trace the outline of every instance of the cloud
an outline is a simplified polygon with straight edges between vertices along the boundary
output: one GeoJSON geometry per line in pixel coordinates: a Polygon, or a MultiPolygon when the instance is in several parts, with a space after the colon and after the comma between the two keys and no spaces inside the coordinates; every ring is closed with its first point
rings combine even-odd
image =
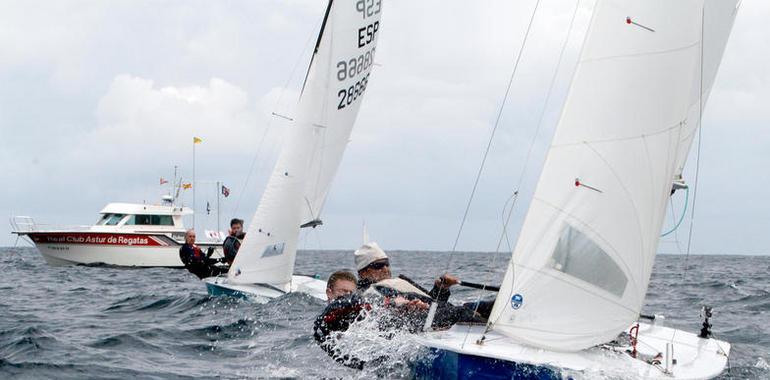
{"type": "MultiPolygon", "coordinates": [[[[265,0],[253,2],[136,2],[122,3],[19,2],[6,7],[0,15],[0,124],[0,215],[31,214],[42,220],[64,223],[91,222],[96,211],[109,201],[155,201],[164,190],[156,185],[157,177],[168,177],[175,163],[189,179],[192,135],[203,137],[197,160],[199,179],[225,181],[235,193],[225,203],[225,211],[236,216],[250,218],[281,142],[285,121],[269,115],[274,112],[291,117],[325,2],[313,0],[265,0]],[[258,150],[254,173],[248,171],[258,150]]],[[[366,218],[371,234],[387,248],[444,249],[451,247],[498,110],[504,111],[461,242],[460,249],[493,250],[499,238],[501,209],[514,189],[522,190],[511,230],[514,238],[561,107],[593,2],[583,0],[542,128],[535,134],[561,45],[565,38],[575,2],[542,2],[507,102],[503,105],[503,96],[534,2],[488,1],[387,1],[376,67],[349,146],[325,209],[324,225],[307,244],[324,248],[354,248],[359,242],[361,220],[366,218]],[[517,181],[526,163],[528,172],[521,185],[517,181]]],[[[768,144],[766,103],[770,102],[768,53],[757,47],[770,42],[763,24],[770,12],[767,2],[743,2],[705,117],[694,253],[762,252],[770,242],[760,232],[770,212],[759,189],[767,187],[768,144]]],[[[12,243],[6,230],[0,229],[0,245],[12,243]]],[[[693,183],[693,159],[686,174],[693,183]]],[[[209,188],[200,199],[212,196],[209,188]]]]}

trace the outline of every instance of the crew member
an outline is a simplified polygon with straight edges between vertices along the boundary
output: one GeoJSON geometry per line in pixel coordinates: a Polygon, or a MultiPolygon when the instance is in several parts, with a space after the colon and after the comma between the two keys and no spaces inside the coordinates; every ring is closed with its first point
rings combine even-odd
{"type": "Polygon", "coordinates": [[[356,291],[356,277],[351,272],[345,271],[339,271],[332,273],[327,282],[326,293],[329,304],[336,299],[341,297],[350,295],[356,291]]]}
{"type": "MultiPolygon", "coordinates": [[[[349,326],[354,322],[364,318],[362,310],[372,310],[372,302],[356,291],[356,277],[348,271],[337,271],[328,278],[326,292],[328,300],[328,306],[317,318],[314,325],[314,337],[321,348],[335,360],[345,365],[353,368],[362,369],[365,363],[363,360],[344,352],[336,346],[337,339],[341,338],[341,333],[348,330],[349,326]]],[[[420,315],[428,306],[424,302],[417,300],[409,300],[401,296],[395,296],[391,302],[387,302],[387,307],[394,310],[397,317],[379,321],[384,330],[395,328],[403,328],[410,321],[418,323],[425,318],[420,315]],[[415,318],[407,317],[409,315],[415,318]]],[[[387,356],[381,359],[386,360],[387,356]]]]}
{"type": "Polygon", "coordinates": [[[213,247],[209,247],[206,254],[195,244],[196,234],[194,230],[190,228],[185,235],[185,244],[180,247],[179,254],[181,260],[187,270],[202,279],[208,277],[215,276],[225,272],[224,269],[215,265],[219,260],[209,258],[214,251],[213,247]]]}
{"type": "Polygon", "coordinates": [[[392,278],[389,258],[376,242],[370,242],[362,246],[354,252],[355,262],[359,277],[358,290],[363,293],[382,292],[391,292],[387,288],[400,293],[407,293],[420,296],[420,298],[426,298],[430,301],[435,300],[441,302],[447,302],[450,295],[449,288],[461,282],[457,277],[447,274],[436,279],[430,292],[426,292],[403,278],[392,278]]]}
{"type": "Polygon", "coordinates": [[[420,331],[425,323],[431,303],[437,302],[437,310],[432,324],[433,328],[447,328],[458,322],[482,323],[486,320],[472,309],[453,305],[447,302],[450,294],[449,287],[459,283],[459,279],[448,274],[437,278],[432,291],[426,291],[405,278],[391,278],[389,258],[377,244],[373,242],[365,244],[354,253],[359,279],[357,286],[358,291],[348,296],[343,296],[333,300],[316,320],[314,328],[314,335],[321,348],[337,361],[354,368],[361,368],[366,364],[361,360],[341,351],[335,346],[336,340],[340,338],[342,332],[347,331],[351,324],[366,317],[362,311],[380,307],[384,312],[379,314],[378,327],[384,331],[400,330],[414,333],[420,331]]]}
{"type": "Polygon", "coordinates": [[[223,244],[224,260],[231,266],[245,236],[243,229],[243,220],[235,218],[230,221],[230,232],[223,244]]]}

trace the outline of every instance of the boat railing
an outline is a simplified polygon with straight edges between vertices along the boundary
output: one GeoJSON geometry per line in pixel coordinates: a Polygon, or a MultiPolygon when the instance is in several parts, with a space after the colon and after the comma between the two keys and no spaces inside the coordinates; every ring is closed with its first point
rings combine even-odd
{"type": "Polygon", "coordinates": [[[33,218],[28,216],[12,216],[10,219],[10,224],[12,232],[16,233],[25,232],[31,232],[36,230],[36,226],[33,218]]]}
{"type": "Polygon", "coordinates": [[[12,216],[10,219],[10,225],[13,233],[24,233],[46,231],[75,231],[73,232],[89,231],[92,226],[82,225],[70,225],[66,226],[49,224],[42,224],[36,223],[32,217],[26,216],[12,216]]]}

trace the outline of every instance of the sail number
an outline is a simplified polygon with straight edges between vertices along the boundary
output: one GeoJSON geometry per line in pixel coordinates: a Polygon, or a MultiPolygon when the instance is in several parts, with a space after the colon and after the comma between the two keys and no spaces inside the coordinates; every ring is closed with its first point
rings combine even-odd
{"type": "Polygon", "coordinates": [[[379,29],[379,21],[377,21],[365,27],[359,28],[358,33],[358,47],[361,48],[373,42],[379,29]]]}
{"type": "Polygon", "coordinates": [[[339,81],[343,81],[349,78],[353,78],[367,70],[373,65],[374,61],[375,48],[374,48],[360,55],[349,60],[342,60],[337,63],[337,77],[339,81]]]}
{"type": "Polygon", "coordinates": [[[338,92],[338,96],[339,100],[338,109],[342,109],[351,104],[363,94],[367,87],[368,81],[370,74],[366,74],[362,79],[358,81],[347,89],[340,89],[338,92]]]}
{"type": "Polygon", "coordinates": [[[356,10],[362,14],[362,18],[364,19],[375,16],[381,12],[381,6],[382,0],[357,0],[356,5],[356,10]]]}

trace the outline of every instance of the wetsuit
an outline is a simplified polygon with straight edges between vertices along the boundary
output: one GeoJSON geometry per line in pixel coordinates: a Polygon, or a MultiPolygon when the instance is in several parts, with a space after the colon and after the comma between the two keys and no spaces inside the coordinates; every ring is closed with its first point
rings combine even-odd
{"type": "Polygon", "coordinates": [[[223,244],[223,249],[225,261],[231,265],[234,260],[241,245],[241,242],[244,236],[244,233],[239,236],[231,235],[227,236],[223,244]]]}
{"type": "Polygon", "coordinates": [[[404,283],[399,283],[399,279],[393,279],[374,284],[366,280],[358,281],[358,292],[349,296],[339,298],[329,304],[323,312],[317,317],[314,327],[314,336],[320,347],[335,360],[347,366],[360,369],[366,364],[364,361],[342,352],[334,346],[336,334],[347,331],[352,323],[364,318],[363,310],[371,310],[374,304],[382,307],[387,311],[379,316],[378,326],[381,331],[392,331],[397,330],[417,333],[422,329],[428,314],[428,310],[411,310],[394,306],[392,300],[397,297],[403,297],[409,300],[420,300],[427,303],[438,302],[437,310],[432,324],[433,328],[441,329],[448,328],[460,322],[482,323],[486,321],[471,309],[464,307],[455,306],[447,302],[450,292],[446,289],[435,287],[427,294],[419,290],[412,292],[404,292],[411,286],[404,283]],[[400,286],[401,290],[395,288],[400,286]]]}
{"type": "Polygon", "coordinates": [[[187,270],[202,279],[207,277],[216,276],[225,272],[226,272],[226,269],[215,265],[219,260],[209,258],[210,254],[204,254],[202,250],[196,245],[183,244],[179,251],[179,255],[182,262],[187,270]]]}

